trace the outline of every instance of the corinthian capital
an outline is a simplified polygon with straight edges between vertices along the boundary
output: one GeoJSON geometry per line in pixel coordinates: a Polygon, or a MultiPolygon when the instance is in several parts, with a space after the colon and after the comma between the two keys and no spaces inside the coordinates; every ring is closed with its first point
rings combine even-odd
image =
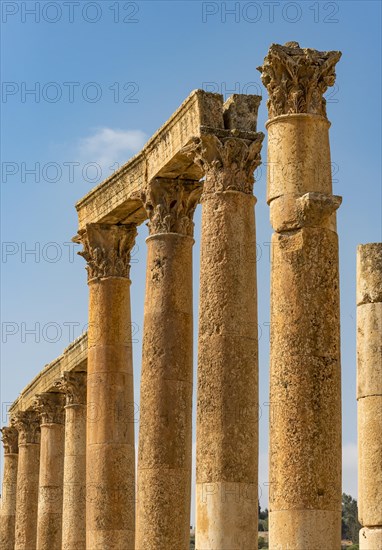
{"type": "Polygon", "coordinates": [[[338,51],[332,51],[322,52],[307,48],[301,48],[297,42],[289,42],[284,45],[272,44],[262,66],[257,69],[262,73],[261,79],[268,91],[269,97],[267,104],[270,118],[280,115],[296,113],[305,113],[326,116],[326,101],[323,95],[329,87],[334,85],[336,75],[335,66],[342,54],[338,51]]]}
{"type": "Polygon", "coordinates": [[[13,427],[4,427],[0,430],[3,436],[1,437],[4,447],[4,454],[14,454],[18,453],[18,434],[17,430],[13,427]]]}
{"type": "Polygon", "coordinates": [[[118,225],[98,224],[89,224],[84,232],[76,239],[83,244],[84,250],[78,253],[84,257],[87,262],[88,280],[110,277],[118,277],[129,278],[130,268],[130,257],[137,233],[135,224],[118,225]]]}
{"type": "Polygon", "coordinates": [[[54,383],[54,387],[60,392],[64,393],[66,396],[66,405],[81,405],[85,404],[86,400],[86,372],[64,372],[58,380],[54,383]]]}
{"type": "Polygon", "coordinates": [[[63,407],[64,403],[64,396],[60,393],[48,392],[36,395],[33,406],[34,410],[37,412],[41,419],[41,424],[49,423],[53,423],[60,424],[64,423],[64,411],[63,407]]]}
{"type": "Polygon", "coordinates": [[[215,135],[211,134],[196,138],[187,146],[183,150],[201,169],[206,176],[203,192],[208,193],[232,190],[252,194],[254,181],[253,173],[261,162],[261,148],[264,134],[257,132],[255,139],[245,139],[231,136],[219,138],[215,135]]]}
{"type": "Polygon", "coordinates": [[[35,444],[39,443],[40,437],[40,426],[39,422],[38,417],[35,411],[18,411],[12,415],[11,420],[11,424],[18,432],[19,444],[35,444]]]}
{"type": "Polygon", "coordinates": [[[176,233],[192,237],[194,225],[193,220],[193,215],[200,198],[201,192],[201,184],[194,181],[157,178],[151,182],[149,187],[146,192],[141,195],[142,201],[146,209],[149,220],[148,224],[150,235],[161,233],[176,233]]]}

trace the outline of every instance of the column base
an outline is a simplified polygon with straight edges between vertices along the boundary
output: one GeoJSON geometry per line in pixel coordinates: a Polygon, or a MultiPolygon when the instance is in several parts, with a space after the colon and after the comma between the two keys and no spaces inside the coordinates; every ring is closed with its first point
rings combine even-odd
{"type": "Polygon", "coordinates": [[[382,550],[382,527],[378,527],[372,528],[365,527],[360,530],[359,537],[359,550],[382,550]]]}
{"type": "Polygon", "coordinates": [[[282,510],[269,513],[269,550],[297,550],[320,549],[341,550],[341,511],[317,510],[282,510]]]}

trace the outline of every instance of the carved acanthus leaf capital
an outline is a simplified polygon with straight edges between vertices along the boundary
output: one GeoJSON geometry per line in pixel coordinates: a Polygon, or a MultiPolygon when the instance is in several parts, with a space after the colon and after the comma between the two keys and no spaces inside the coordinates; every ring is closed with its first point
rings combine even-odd
{"type": "Polygon", "coordinates": [[[4,447],[4,454],[18,454],[18,434],[17,430],[13,427],[4,427],[0,430],[3,436],[1,437],[4,447]]]}
{"type": "Polygon", "coordinates": [[[257,68],[261,73],[261,79],[268,91],[269,97],[267,102],[269,118],[287,114],[303,113],[320,115],[326,117],[326,101],[323,95],[329,87],[335,84],[335,66],[342,54],[338,51],[329,51],[323,52],[307,48],[301,48],[297,42],[289,42],[284,45],[272,44],[262,66],[257,68]]]}
{"type": "Polygon", "coordinates": [[[18,432],[19,440],[19,444],[38,444],[40,440],[40,425],[38,417],[36,411],[18,411],[11,416],[11,424],[18,432]]]}
{"type": "Polygon", "coordinates": [[[201,169],[206,176],[203,189],[203,194],[229,190],[238,191],[248,194],[253,194],[254,172],[261,162],[261,150],[264,133],[257,133],[255,139],[245,139],[232,136],[219,138],[211,133],[195,139],[183,149],[183,153],[190,157],[201,169]]]}
{"type": "Polygon", "coordinates": [[[51,423],[60,424],[64,424],[64,397],[61,393],[48,392],[36,395],[34,400],[33,407],[40,417],[41,421],[41,424],[51,423]]]}
{"type": "Polygon", "coordinates": [[[62,373],[61,377],[54,383],[54,387],[60,392],[64,393],[66,397],[66,405],[84,405],[86,402],[86,372],[69,372],[67,371],[62,373]]]}
{"type": "Polygon", "coordinates": [[[199,182],[184,180],[176,180],[161,178],[157,178],[150,183],[146,192],[141,194],[141,198],[147,212],[149,220],[148,224],[150,235],[162,233],[176,233],[188,236],[193,236],[193,215],[200,198],[202,187],[199,182]]]}
{"type": "Polygon", "coordinates": [[[112,277],[118,277],[129,278],[130,272],[130,263],[131,251],[134,245],[137,232],[135,224],[118,225],[100,224],[88,224],[84,232],[79,235],[77,240],[83,244],[84,250],[78,253],[87,261],[88,280],[112,277]]]}

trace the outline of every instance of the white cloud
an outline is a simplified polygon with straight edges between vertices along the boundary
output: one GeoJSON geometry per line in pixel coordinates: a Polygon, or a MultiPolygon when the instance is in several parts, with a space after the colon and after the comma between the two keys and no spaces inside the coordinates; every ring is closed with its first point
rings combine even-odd
{"type": "Polygon", "coordinates": [[[352,497],[357,499],[358,493],[358,485],[357,480],[358,472],[358,455],[357,444],[352,442],[344,444],[342,449],[343,467],[343,492],[351,495],[352,497]]]}
{"type": "Polygon", "coordinates": [[[81,158],[84,163],[96,163],[101,166],[102,170],[110,173],[114,171],[118,168],[117,164],[120,166],[128,161],[130,157],[139,151],[147,140],[146,134],[140,130],[126,130],[107,128],[98,128],[94,134],[79,140],[78,150],[81,158]]]}

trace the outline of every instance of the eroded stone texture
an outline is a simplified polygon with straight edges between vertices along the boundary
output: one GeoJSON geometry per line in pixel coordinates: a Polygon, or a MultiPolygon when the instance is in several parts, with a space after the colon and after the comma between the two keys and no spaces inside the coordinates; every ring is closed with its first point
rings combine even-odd
{"type": "Polygon", "coordinates": [[[338,242],[336,231],[336,211],[341,203],[341,198],[332,194],[329,136],[323,92],[335,82],[334,66],[341,56],[340,52],[321,52],[302,48],[292,41],[284,46],[272,45],[262,68],[262,80],[268,91],[268,185],[267,194],[273,229],[271,260],[271,330],[270,409],[270,550],[283,549],[303,550],[318,548],[339,549],[341,544],[341,398],[338,242]]]}
{"type": "Polygon", "coordinates": [[[382,430],[382,243],[371,243],[358,246],[357,255],[357,388],[358,412],[358,484],[359,490],[358,505],[359,521],[365,528],[360,530],[360,548],[367,550],[372,549],[378,550],[382,549],[382,446],[381,438],[382,430]]]}
{"type": "Polygon", "coordinates": [[[263,135],[254,132],[236,133],[227,130],[216,134],[205,135],[189,146],[188,153],[201,168],[205,176],[202,199],[202,231],[200,287],[197,426],[196,548],[200,550],[243,549],[251,550],[257,546],[257,477],[258,455],[258,371],[256,257],[256,246],[253,187],[253,172],[260,163],[260,152],[263,135]]]}
{"type": "Polygon", "coordinates": [[[86,550],[86,500],[85,496],[86,482],[86,372],[64,372],[54,385],[56,389],[64,393],[66,397],[65,414],[65,444],[63,494],[62,530],[62,550],[86,550]]]}
{"type": "Polygon", "coordinates": [[[64,457],[64,412],[63,408],[64,400],[62,394],[53,392],[40,394],[36,396],[34,407],[40,418],[40,428],[41,432],[40,443],[40,462],[37,530],[37,550],[61,550],[62,538],[63,469],[64,457]]]}
{"type": "Polygon", "coordinates": [[[134,509],[135,477],[134,433],[134,410],[130,297],[130,254],[137,234],[135,225],[115,225],[91,224],[79,237],[84,246],[83,255],[88,263],[89,287],[89,303],[87,405],[86,490],[86,547],[91,549],[134,550],[135,513],[134,509]]]}
{"type": "Polygon", "coordinates": [[[156,180],[142,197],[149,219],[149,227],[145,305],[140,408],[140,431],[139,440],[136,550],[188,550],[189,543],[191,483],[193,356],[192,250],[193,244],[193,214],[200,196],[201,189],[199,183],[191,181],[156,180]]]}
{"type": "Polygon", "coordinates": [[[0,515],[0,546],[2,550],[14,550],[15,538],[16,491],[17,483],[18,457],[18,431],[13,427],[3,427],[1,430],[4,449],[4,463],[2,493],[0,515]]]}
{"type": "Polygon", "coordinates": [[[32,411],[18,411],[11,416],[11,424],[18,430],[19,450],[19,456],[17,482],[16,516],[15,535],[15,550],[35,550],[37,541],[37,517],[39,482],[40,452],[40,424],[36,412],[32,411]]]}

